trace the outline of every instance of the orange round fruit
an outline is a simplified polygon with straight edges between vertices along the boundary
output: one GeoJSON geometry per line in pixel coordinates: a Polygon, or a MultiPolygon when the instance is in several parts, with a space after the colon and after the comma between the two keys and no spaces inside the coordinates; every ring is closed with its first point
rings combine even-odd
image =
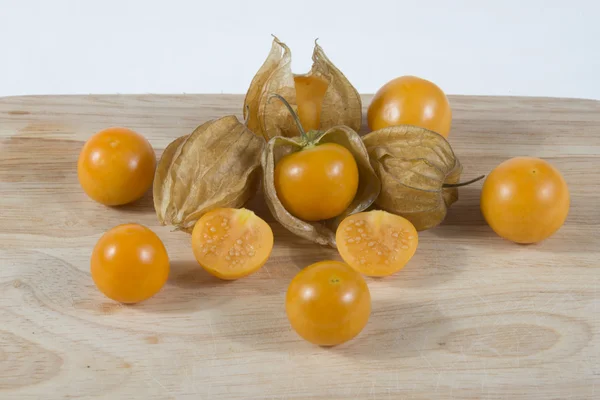
{"type": "Polygon", "coordinates": [[[359,173],[357,164],[351,152],[343,146],[333,143],[327,143],[314,146],[310,146],[296,152],[288,154],[279,160],[275,167],[274,176],[274,182],[278,197],[287,211],[298,218],[307,221],[315,221],[324,220],[336,217],[346,210],[353,200],[358,189],[359,179],[359,173]]]}
{"type": "Polygon", "coordinates": [[[377,91],[370,104],[367,115],[369,128],[373,131],[391,126],[402,125],[412,125],[420,127],[436,132],[444,137],[448,137],[451,127],[452,113],[449,101],[444,92],[435,84],[427,80],[412,76],[402,76],[387,83],[377,91]]]}
{"type": "Polygon", "coordinates": [[[339,226],[336,233],[336,241],[338,250],[344,261],[357,271],[368,276],[388,276],[402,269],[413,256],[418,246],[418,234],[412,223],[403,217],[381,211],[376,210],[367,212],[358,213],[345,218],[339,226]]]}
{"type": "Polygon", "coordinates": [[[516,157],[503,162],[494,169],[485,180],[482,190],[480,205],[483,216],[492,229],[500,236],[511,241],[524,244],[539,242],[553,235],[564,223],[567,217],[570,205],[570,197],[567,185],[559,171],[549,163],[539,158],[525,157],[516,157]]]}
{"type": "Polygon", "coordinates": [[[87,195],[94,200],[105,205],[114,206],[130,203],[140,198],[148,191],[152,184],[156,165],[156,159],[154,151],[150,144],[143,136],[129,129],[118,127],[103,130],[97,133],[88,140],[79,155],[77,170],[80,184],[87,195]]]}
{"type": "Polygon", "coordinates": [[[315,130],[319,129],[321,114],[323,100],[329,84],[322,78],[315,76],[310,76],[298,75],[294,77],[296,93],[297,109],[298,116],[305,131],[315,130]]]}
{"type": "Polygon", "coordinates": [[[115,227],[105,233],[99,240],[93,250],[91,260],[91,275],[98,289],[106,296],[116,301],[124,303],[137,303],[152,297],[161,289],[167,280],[169,273],[169,260],[166,249],[158,236],[148,228],[137,224],[124,224],[115,227]]]}
{"type": "Polygon", "coordinates": [[[197,261],[206,271],[219,278],[227,280],[234,280],[250,274],[256,271],[264,265],[270,256],[274,242],[272,230],[266,222],[251,211],[246,209],[220,208],[206,213],[196,222],[192,234],[192,244],[193,252],[197,261]]]}
{"type": "Polygon", "coordinates": [[[292,327],[301,337],[310,342],[322,346],[333,346],[346,342],[358,335],[367,324],[371,310],[371,299],[368,287],[362,276],[344,263],[336,261],[321,261],[306,267],[295,276],[289,286],[286,295],[286,312],[292,327]]]}

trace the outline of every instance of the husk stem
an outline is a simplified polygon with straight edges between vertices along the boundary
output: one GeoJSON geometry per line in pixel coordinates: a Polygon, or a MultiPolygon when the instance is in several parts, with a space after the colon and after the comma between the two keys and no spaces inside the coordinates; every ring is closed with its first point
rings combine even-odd
{"type": "Polygon", "coordinates": [[[484,178],[485,176],[486,175],[482,175],[480,176],[475,178],[471,180],[464,182],[457,183],[453,184],[448,184],[444,183],[442,186],[442,188],[456,188],[466,186],[476,182],[484,178]]]}
{"type": "Polygon", "coordinates": [[[251,106],[247,105],[245,107],[245,112],[246,116],[244,120],[244,125],[247,129],[248,127],[249,118],[250,112],[250,107],[251,106]]]}
{"type": "Polygon", "coordinates": [[[299,118],[299,117],[295,111],[284,97],[276,93],[273,93],[270,98],[269,101],[275,98],[279,99],[286,107],[293,118],[298,129],[300,133],[303,143],[306,145],[315,140],[320,135],[313,135],[316,137],[310,137],[305,131],[299,118]]]}

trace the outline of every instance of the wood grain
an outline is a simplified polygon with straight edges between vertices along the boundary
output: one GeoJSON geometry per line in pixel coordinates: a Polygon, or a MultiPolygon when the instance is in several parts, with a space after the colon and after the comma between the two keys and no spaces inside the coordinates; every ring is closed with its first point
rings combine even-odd
{"type": "Polygon", "coordinates": [[[258,196],[249,205],[271,223],[277,240],[273,255],[265,267],[253,276],[233,282],[222,282],[205,274],[193,259],[188,235],[158,226],[149,195],[133,205],[109,209],[86,199],[76,179],[76,160],[82,144],[93,133],[108,126],[125,125],[147,136],[159,154],[172,139],[187,133],[206,120],[241,111],[242,96],[221,95],[141,96],[87,96],[17,97],[0,99],[0,394],[1,399],[513,399],[597,399],[600,392],[599,248],[600,102],[543,98],[451,97],[455,118],[450,141],[465,167],[464,179],[484,174],[508,157],[523,155],[545,157],[563,172],[571,190],[572,204],[567,224],[554,236],[541,244],[524,247],[498,238],[483,221],[478,205],[481,182],[462,189],[444,224],[420,235],[420,248],[407,267],[392,278],[368,280],[374,302],[370,323],[356,340],[328,350],[303,342],[290,328],[283,309],[286,286],[299,269],[320,259],[340,259],[335,251],[300,240],[275,223],[258,196]],[[128,307],[107,300],[95,289],[89,274],[89,256],[94,243],[106,229],[127,221],[143,223],[155,230],[164,241],[173,262],[169,282],[159,294],[145,303],[128,307]]]}

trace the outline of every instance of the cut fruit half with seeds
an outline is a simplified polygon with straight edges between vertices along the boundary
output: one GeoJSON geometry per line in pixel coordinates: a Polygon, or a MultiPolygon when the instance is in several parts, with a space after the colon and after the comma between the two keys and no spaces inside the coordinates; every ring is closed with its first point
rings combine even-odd
{"type": "Polygon", "coordinates": [[[411,222],[402,217],[382,211],[374,211],[358,213],[345,218],[339,226],[336,233],[336,240],[339,253],[345,262],[360,273],[370,276],[388,276],[402,269],[413,256],[418,246],[418,234],[411,222]]]}
{"type": "Polygon", "coordinates": [[[246,209],[218,208],[207,213],[200,218],[195,225],[192,234],[192,246],[195,258],[206,271],[219,278],[227,280],[234,280],[248,275],[256,271],[264,265],[270,256],[273,246],[273,234],[271,228],[266,222],[251,211],[246,209]]]}

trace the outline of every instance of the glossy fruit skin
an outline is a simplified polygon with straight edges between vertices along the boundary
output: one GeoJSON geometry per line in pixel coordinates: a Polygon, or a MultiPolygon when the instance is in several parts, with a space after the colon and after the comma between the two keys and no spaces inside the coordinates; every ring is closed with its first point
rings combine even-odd
{"type": "Polygon", "coordinates": [[[161,289],[167,280],[170,268],[168,254],[160,238],[151,230],[141,225],[135,224],[124,224],[115,227],[105,233],[99,240],[93,250],[91,258],[91,275],[98,289],[109,298],[122,303],[137,303],[152,297],[161,289]]]}
{"type": "Polygon", "coordinates": [[[338,251],[345,262],[358,272],[368,276],[381,277],[391,275],[401,270],[408,263],[415,253],[418,246],[418,232],[410,221],[400,216],[378,210],[368,211],[347,216],[340,224],[336,232],[336,239],[338,251]]]}
{"type": "Polygon", "coordinates": [[[333,346],[346,342],[358,335],[367,324],[371,310],[371,297],[367,284],[361,275],[344,263],[336,261],[321,261],[307,267],[298,273],[289,285],[286,295],[286,313],[293,329],[302,337],[309,342],[322,346],[333,346]]]}
{"type": "Polygon", "coordinates": [[[266,222],[251,211],[246,209],[219,208],[210,211],[202,216],[195,224],[192,234],[192,247],[194,255],[199,264],[209,273],[221,279],[228,280],[235,280],[255,272],[267,262],[273,248],[274,240],[272,230],[266,222]]]}
{"type": "Polygon", "coordinates": [[[283,205],[291,214],[305,221],[316,221],[329,219],[340,215],[351,203],[357,192],[359,180],[359,174],[356,162],[350,151],[343,146],[333,143],[327,143],[305,148],[300,151],[286,155],[276,164],[274,175],[275,186],[277,194],[283,205]]]}
{"type": "Polygon", "coordinates": [[[143,136],[127,128],[113,127],[98,132],[87,141],[79,155],[77,171],[80,184],[87,195],[94,200],[108,206],[115,206],[127,204],[141,198],[150,188],[153,181],[156,164],[155,152],[150,144],[143,136]]]}
{"type": "Polygon", "coordinates": [[[483,216],[492,229],[500,236],[511,241],[524,244],[540,242],[555,233],[563,224],[567,217],[570,205],[570,197],[567,185],[559,171],[549,163],[539,158],[525,157],[517,157],[505,161],[496,167],[487,177],[482,188],[480,205],[483,216]]]}
{"type": "Polygon", "coordinates": [[[314,76],[308,76],[296,75],[294,78],[296,93],[296,99],[298,108],[297,112],[302,125],[305,131],[318,130],[320,126],[320,120],[323,100],[329,84],[321,78],[314,76]]]}
{"type": "Polygon", "coordinates": [[[379,89],[373,98],[367,112],[368,124],[372,132],[386,127],[404,124],[418,126],[438,133],[447,138],[450,132],[452,119],[452,113],[449,101],[445,94],[438,86],[431,82],[414,76],[403,76],[392,80],[379,89]]]}

